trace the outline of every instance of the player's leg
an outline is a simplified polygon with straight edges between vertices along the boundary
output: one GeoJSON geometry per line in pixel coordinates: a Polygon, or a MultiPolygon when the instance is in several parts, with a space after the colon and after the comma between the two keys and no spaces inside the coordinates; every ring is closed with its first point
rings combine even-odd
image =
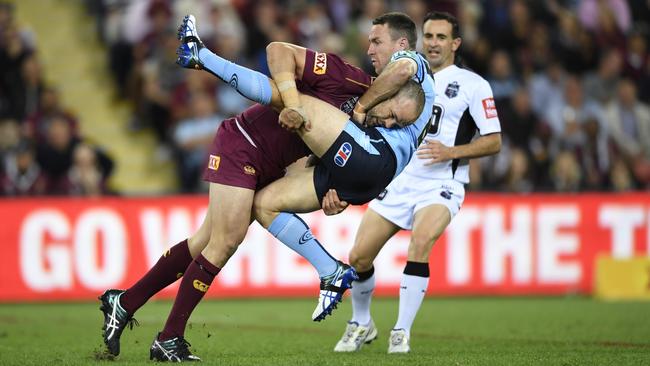
{"type": "Polygon", "coordinates": [[[125,290],[111,289],[104,292],[100,297],[102,304],[100,308],[104,315],[104,323],[102,329],[102,335],[109,354],[116,356],[120,354],[120,338],[123,331],[128,325],[133,326],[133,314],[154,295],[168,286],[182,276],[188,266],[207,244],[210,236],[210,210],[209,208],[200,228],[191,237],[184,240],[166,250],[155,264],[133,285],[125,290]]]}
{"type": "Polygon", "coordinates": [[[413,229],[408,251],[408,257],[400,285],[400,292],[399,313],[397,321],[391,332],[388,353],[406,353],[410,351],[409,341],[410,337],[410,330],[416,315],[421,305],[427,290],[429,279],[429,255],[434,244],[451,221],[451,213],[447,206],[439,204],[432,204],[417,211],[415,215],[413,229]]]}
{"type": "Polygon", "coordinates": [[[373,263],[380,250],[391,237],[400,230],[400,227],[383,217],[370,207],[364,214],[356,236],[354,245],[350,252],[349,256],[351,264],[358,268],[358,272],[365,272],[373,270],[373,263]]]}
{"type": "Polygon", "coordinates": [[[124,292],[120,300],[121,305],[131,314],[141,307],[152,296],[169,285],[182,276],[186,268],[191,262],[206,246],[210,237],[210,210],[209,208],[199,229],[191,236],[165,251],[156,264],[135,284],[124,292]]]}
{"type": "Polygon", "coordinates": [[[204,69],[213,74],[236,90],[245,97],[260,104],[271,105],[281,110],[282,106],[281,96],[274,82],[265,75],[261,73],[236,64],[217,55],[204,46],[198,35],[196,21],[194,15],[187,15],[178,29],[178,37],[181,43],[177,51],[178,56],[177,63],[185,68],[204,69]]]}
{"type": "Polygon", "coordinates": [[[300,98],[306,118],[310,121],[311,127],[309,130],[303,129],[298,130],[299,135],[313,153],[319,157],[325,154],[339,136],[345,129],[348,124],[353,124],[349,120],[349,116],[340,110],[325,102],[307,95],[301,94],[300,98]]]}
{"type": "Polygon", "coordinates": [[[150,350],[150,358],[161,361],[194,360],[198,358],[191,354],[184,339],[184,331],[191,314],[208,290],[213,280],[244,238],[250,222],[254,190],[220,184],[211,183],[209,208],[210,214],[210,237],[207,245],[188,266],[182,280],[171,311],[168,317],[164,328],[155,339],[150,350]]]}
{"type": "Polygon", "coordinates": [[[336,260],[326,252],[318,241],[314,238],[306,224],[295,213],[311,212],[319,209],[319,202],[312,181],[314,167],[295,169],[292,173],[272,183],[260,191],[256,193],[254,203],[254,216],[257,221],[283,243],[309,261],[318,272],[321,278],[334,272],[337,267],[336,260]]]}
{"type": "Polygon", "coordinates": [[[370,307],[372,295],[375,287],[375,280],[373,263],[380,250],[393,235],[400,230],[398,226],[381,216],[370,207],[364,214],[356,236],[354,245],[349,254],[350,264],[358,271],[359,279],[352,284],[351,294],[352,304],[352,318],[348,321],[345,332],[334,348],[334,352],[356,352],[366,343],[372,342],[377,336],[377,331],[370,315],[370,307]]]}
{"type": "MultiPolygon", "coordinates": [[[[284,106],[280,94],[273,80],[258,72],[233,63],[218,56],[206,48],[199,39],[194,17],[190,15],[185,18],[179,29],[179,37],[182,43],[178,51],[179,57],[177,61],[180,65],[190,68],[205,69],[227,83],[245,97],[261,104],[271,105],[280,111],[284,106]]],[[[336,108],[320,100],[304,95],[300,95],[303,110],[312,127],[310,131],[300,130],[300,136],[317,156],[324,154],[344,128],[348,121],[348,116],[336,108]]]]}
{"type": "Polygon", "coordinates": [[[297,171],[274,182],[255,195],[254,210],[255,219],[279,240],[311,263],[317,271],[321,280],[318,304],[312,316],[313,321],[320,321],[330,314],[340,301],[345,290],[349,289],[351,282],[358,277],[353,268],[333,258],[313,235],[307,224],[294,213],[311,212],[320,208],[320,203],[314,185],[314,168],[310,167],[297,171]]]}
{"type": "Polygon", "coordinates": [[[371,299],[375,284],[374,268],[373,263],[380,250],[391,237],[401,229],[398,226],[387,220],[372,209],[370,207],[364,215],[356,236],[354,245],[349,254],[351,265],[358,269],[360,279],[353,284],[352,299],[353,311],[351,321],[363,325],[367,325],[371,322],[370,307],[371,299]]]}

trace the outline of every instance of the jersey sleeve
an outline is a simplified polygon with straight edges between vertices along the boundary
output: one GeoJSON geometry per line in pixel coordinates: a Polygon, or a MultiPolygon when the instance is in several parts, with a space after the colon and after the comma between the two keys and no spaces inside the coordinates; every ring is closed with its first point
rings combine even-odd
{"type": "Polygon", "coordinates": [[[394,53],[391,57],[390,62],[402,59],[409,59],[416,63],[417,68],[416,72],[412,78],[422,86],[425,96],[425,104],[422,112],[418,119],[408,128],[412,129],[414,140],[414,146],[416,147],[422,142],[433,120],[431,119],[435,94],[434,81],[427,60],[415,51],[407,50],[402,50],[394,53]]]}
{"type": "Polygon", "coordinates": [[[501,132],[500,122],[498,116],[496,107],[491,88],[489,84],[486,80],[482,79],[478,81],[470,102],[470,113],[475,122],[481,136],[493,133],[501,132]]]}
{"type": "Polygon", "coordinates": [[[322,53],[307,49],[303,76],[301,81],[314,89],[320,90],[336,94],[362,95],[370,86],[372,78],[362,70],[354,66],[347,63],[338,56],[330,53],[322,53]]]}
{"type": "Polygon", "coordinates": [[[425,76],[428,72],[430,75],[429,69],[428,62],[415,51],[407,50],[402,50],[394,53],[391,57],[390,62],[392,62],[401,59],[409,59],[413,61],[417,65],[417,70],[413,78],[417,83],[421,84],[425,81],[425,76]]]}

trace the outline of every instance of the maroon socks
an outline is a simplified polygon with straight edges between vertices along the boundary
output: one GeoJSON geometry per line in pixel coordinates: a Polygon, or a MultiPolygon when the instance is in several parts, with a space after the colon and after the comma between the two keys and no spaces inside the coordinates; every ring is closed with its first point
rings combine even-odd
{"type": "Polygon", "coordinates": [[[190,263],[186,270],[182,280],[173,306],[164,328],[159,337],[159,340],[167,340],[179,336],[183,336],[186,325],[190,315],[208,290],[215,276],[219,273],[220,269],[211,263],[200,254],[194,261],[190,263]]]}
{"type": "Polygon", "coordinates": [[[174,282],[183,275],[188,266],[192,261],[188,245],[187,238],[171,248],[161,256],[157,263],[136,283],[125,292],[120,298],[120,304],[129,314],[133,314],[155,294],[174,282]]]}

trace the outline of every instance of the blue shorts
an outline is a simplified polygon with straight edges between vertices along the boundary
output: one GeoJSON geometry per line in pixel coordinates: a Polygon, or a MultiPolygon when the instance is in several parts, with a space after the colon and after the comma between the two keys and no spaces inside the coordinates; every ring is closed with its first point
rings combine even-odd
{"type": "Polygon", "coordinates": [[[344,130],[321,158],[319,164],[315,166],[313,180],[320,203],[329,189],[335,189],[340,199],[355,205],[365,204],[378,196],[392,180],[396,171],[396,159],[394,153],[389,145],[375,128],[363,127],[349,121],[344,130]]]}

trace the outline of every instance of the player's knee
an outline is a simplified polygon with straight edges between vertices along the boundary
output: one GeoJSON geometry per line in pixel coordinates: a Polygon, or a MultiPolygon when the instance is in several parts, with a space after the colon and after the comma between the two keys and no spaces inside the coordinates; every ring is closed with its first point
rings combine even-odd
{"type": "Polygon", "coordinates": [[[188,248],[192,257],[196,258],[197,255],[203,251],[203,250],[208,244],[210,237],[210,225],[205,223],[204,223],[195,233],[188,238],[188,248]]]}
{"type": "Polygon", "coordinates": [[[413,233],[411,239],[409,250],[409,259],[418,261],[423,262],[427,261],[432,247],[440,235],[433,236],[426,234],[413,233]]]}
{"type": "Polygon", "coordinates": [[[209,240],[209,236],[203,236],[198,232],[191,236],[188,240],[188,247],[190,254],[194,259],[200,253],[204,250],[207,245],[209,240]]]}
{"type": "Polygon", "coordinates": [[[209,261],[218,266],[223,266],[236,251],[239,245],[245,237],[246,231],[238,230],[235,229],[227,231],[211,236],[207,245],[201,252],[209,261]]]}
{"type": "Polygon", "coordinates": [[[208,242],[210,237],[210,232],[209,228],[206,228],[203,226],[198,230],[191,236],[191,240],[193,243],[193,245],[203,246],[207,245],[208,242]]]}
{"type": "Polygon", "coordinates": [[[267,194],[256,194],[254,200],[252,210],[253,215],[255,220],[259,222],[263,227],[268,229],[271,224],[281,211],[277,208],[283,204],[277,202],[272,199],[273,193],[267,194]]]}
{"type": "Polygon", "coordinates": [[[253,215],[256,221],[258,221],[263,227],[267,228],[271,225],[273,215],[272,214],[273,210],[266,206],[265,206],[261,195],[256,195],[254,199],[252,210],[253,215]]]}
{"type": "Polygon", "coordinates": [[[240,241],[233,240],[229,240],[224,242],[221,247],[226,259],[229,259],[236,251],[239,245],[240,241]]]}
{"type": "Polygon", "coordinates": [[[357,272],[363,272],[367,271],[371,269],[373,265],[373,259],[366,256],[355,250],[353,248],[349,255],[349,264],[354,267],[357,272]]]}

